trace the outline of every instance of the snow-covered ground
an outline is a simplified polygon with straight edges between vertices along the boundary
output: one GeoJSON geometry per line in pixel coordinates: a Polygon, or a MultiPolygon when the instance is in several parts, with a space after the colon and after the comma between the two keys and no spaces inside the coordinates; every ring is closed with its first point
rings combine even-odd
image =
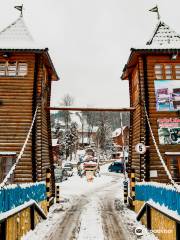
{"type": "Polygon", "coordinates": [[[79,230],[75,234],[74,239],[81,240],[104,240],[105,238],[103,234],[102,212],[102,204],[100,199],[103,199],[104,193],[109,191],[110,193],[112,184],[115,184],[113,190],[115,193],[115,202],[119,207],[116,212],[119,216],[119,220],[124,224],[124,229],[127,231],[128,235],[127,239],[140,239],[135,233],[135,228],[141,228],[143,231],[143,236],[140,237],[141,240],[152,240],[156,239],[153,234],[146,231],[146,228],[136,221],[136,215],[134,212],[123,206],[123,176],[119,174],[113,173],[109,174],[107,170],[108,165],[101,166],[101,176],[94,178],[93,182],[87,182],[86,178],[81,178],[75,174],[74,176],[70,178],[66,181],[60,183],[60,196],[61,204],[54,204],[51,208],[46,221],[43,221],[37,225],[35,231],[30,231],[27,235],[23,237],[23,240],[40,240],[53,239],[52,234],[55,230],[55,226],[60,226],[63,219],[67,214],[68,209],[70,209],[73,205],[81,201],[81,199],[89,199],[84,204],[80,213],[77,229],[79,230]],[[116,183],[112,183],[116,180],[116,183]]]}
{"type": "Polygon", "coordinates": [[[103,235],[101,217],[101,211],[99,206],[98,199],[94,198],[86,205],[84,210],[82,213],[80,221],[80,230],[78,236],[78,240],[93,239],[103,240],[104,239],[103,235]]]}

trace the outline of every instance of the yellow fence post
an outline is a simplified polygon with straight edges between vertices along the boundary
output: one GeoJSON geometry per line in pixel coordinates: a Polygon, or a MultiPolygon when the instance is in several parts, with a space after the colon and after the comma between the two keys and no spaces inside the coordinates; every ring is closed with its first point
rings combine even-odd
{"type": "Polygon", "coordinates": [[[46,170],[46,187],[47,201],[47,209],[49,213],[50,203],[50,184],[51,172],[49,168],[46,170]]]}
{"type": "Polygon", "coordinates": [[[60,203],[60,186],[58,185],[56,185],[56,203],[60,203]]]}
{"type": "Polygon", "coordinates": [[[123,183],[124,185],[124,204],[127,204],[128,192],[128,181],[126,180],[125,179],[123,183]]]}
{"type": "Polygon", "coordinates": [[[135,205],[135,171],[133,168],[131,171],[131,190],[132,204],[133,208],[135,205]]]}

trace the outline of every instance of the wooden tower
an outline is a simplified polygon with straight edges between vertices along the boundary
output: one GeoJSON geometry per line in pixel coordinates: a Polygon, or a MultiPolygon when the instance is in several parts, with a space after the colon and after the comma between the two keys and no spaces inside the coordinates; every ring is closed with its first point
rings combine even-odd
{"type": "Polygon", "coordinates": [[[131,107],[135,107],[135,111],[131,113],[130,146],[129,169],[135,169],[135,176],[138,181],[149,181],[168,182],[169,180],[166,172],[162,164],[161,158],[162,157],[169,170],[174,181],[180,182],[180,111],[180,57],[179,53],[180,49],[180,36],[165,23],[163,21],[159,20],[150,40],[143,46],[139,48],[132,48],[128,61],[124,68],[122,76],[122,80],[129,80],[130,104],[131,107]],[[141,155],[136,152],[135,149],[136,144],[141,142],[148,146],[146,153],[141,155]],[[155,141],[160,152],[161,157],[160,157],[155,146],[155,141]],[[152,134],[150,130],[149,123],[152,129],[152,134]],[[146,116],[145,111],[147,111],[148,119],[146,116]]]}
{"type": "MultiPolygon", "coordinates": [[[[0,180],[2,181],[16,159],[20,152],[24,143],[33,119],[37,107],[38,105],[38,109],[33,128],[26,146],[13,174],[13,182],[32,182],[45,180],[47,167],[53,169],[53,165],[51,144],[50,123],[50,113],[48,109],[50,103],[51,81],[58,80],[58,77],[48,52],[48,49],[36,44],[30,34],[24,22],[22,14],[18,19],[2,31],[0,33],[0,180]]],[[[52,173],[52,182],[54,178],[53,170],[52,173]]]]}

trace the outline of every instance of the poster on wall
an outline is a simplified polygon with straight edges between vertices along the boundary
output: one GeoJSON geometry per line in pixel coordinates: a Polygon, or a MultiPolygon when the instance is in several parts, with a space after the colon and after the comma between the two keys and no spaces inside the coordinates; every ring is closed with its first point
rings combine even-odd
{"type": "Polygon", "coordinates": [[[154,81],[155,87],[156,103],[156,107],[157,111],[176,111],[180,110],[180,80],[156,80],[154,81]]]}
{"type": "Polygon", "coordinates": [[[158,129],[159,143],[162,144],[180,144],[180,118],[164,118],[162,119],[158,119],[158,129]]]}

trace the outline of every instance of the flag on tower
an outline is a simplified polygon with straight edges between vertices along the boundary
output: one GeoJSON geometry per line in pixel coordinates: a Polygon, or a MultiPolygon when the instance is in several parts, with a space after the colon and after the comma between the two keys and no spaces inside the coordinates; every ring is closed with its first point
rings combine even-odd
{"type": "Polygon", "coordinates": [[[14,8],[20,11],[21,13],[21,17],[22,15],[23,9],[23,5],[19,6],[15,6],[14,8]]]}
{"type": "Polygon", "coordinates": [[[158,12],[158,7],[156,5],[155,7],[149,10],[149,11],[154,12],[158,12]]]}
{"type": "Polygon", "coordinates": [[[158,13],[157,14],[158,21],[159,19],[160,21],[160,16],[158,6],[156,4],[156,6],[149,10],[149,11],[154,12],[158,13]]]}

